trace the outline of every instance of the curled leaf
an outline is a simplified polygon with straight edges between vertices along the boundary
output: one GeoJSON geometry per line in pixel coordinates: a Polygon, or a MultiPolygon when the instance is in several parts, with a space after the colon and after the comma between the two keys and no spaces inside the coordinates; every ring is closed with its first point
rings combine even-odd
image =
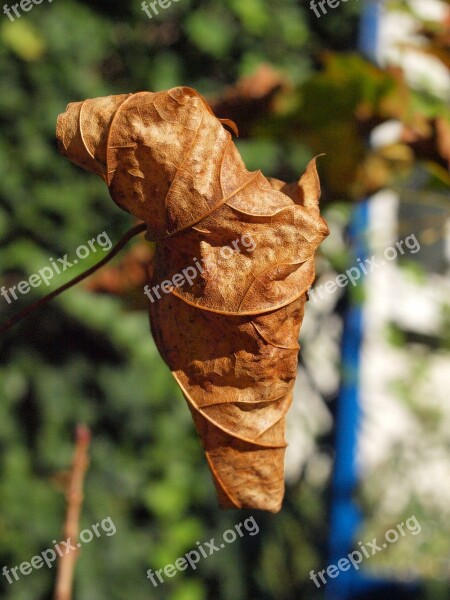
{"type": "Polygon", "coordinates": [[[105,178],[114,202],[147,224],[147,239],[157,242],[151,283],[150,321],[155,343],[186,397],[212,472],[222,508],[257,508],[276,512],[280,509],[284,491],[285,414],[290,406],[297,368],[298,338],[307,292],[314,279],[314,252],[329,230],[318,209],[320,186],[314,158],[298,183],[289,185],[265,178],[261,172],[248,172],[229,133],[204,100],[194,89],[180,87],[164,92],[115,96],[71,104],[58,119],[57,134],[61,152],[76,164],[105,178]]]}

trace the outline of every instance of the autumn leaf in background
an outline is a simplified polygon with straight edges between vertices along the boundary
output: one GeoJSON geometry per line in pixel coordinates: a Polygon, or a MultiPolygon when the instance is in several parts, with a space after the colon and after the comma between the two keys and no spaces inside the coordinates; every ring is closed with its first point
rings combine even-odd
{"type": "Polygon", "coordinates": [[[318,209],[320,187],[314,159],[309,163],[305,173],[296,185],[268,179],[259,171],[248,172],[224,124],[234,129],[233,122],[216,118],[206,101],[192,88],[180,87],[164,92],[112,96],[70,104],[58,120],[57,135],[61,152],[76,164],[103,177],[116,204],[147,224],[147,239],[156,243],[149,294],[151,327],[156,344],[182,390],[197,427],[223,508],[257,508],[276,512],[280,509],[284,491],[285,416],[290,404],[297,370],[298,336],[308,291],[314,279],[314,253],[329,231],[318,209]]]}

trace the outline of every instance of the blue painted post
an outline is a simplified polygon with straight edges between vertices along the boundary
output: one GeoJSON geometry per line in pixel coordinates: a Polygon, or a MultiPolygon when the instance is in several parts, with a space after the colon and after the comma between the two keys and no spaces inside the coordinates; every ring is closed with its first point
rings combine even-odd
{"type": "MultiPolygon", "coordinates": [[[[333,475],[329,550],[330,564],[336,564],[354,550],[355,537],[361,522],[361,515],[353,499],[358,480],[358,475],[355,461],[360,412],[359,386],[360,354],[363,337],[363,318],[362,305],[352,303],[344,319],[342,354],[343,371],[341,387],[337,402],[334,475],[333,475]]],[[[361,18],[359,37],[359,50],[369,59],[375,61],[378,40],[379,18],[382,2],[371,2],[366,5],[361,18]]],[[[326,600],[349,600],[354,592],[362,587],[366,587],[357,570],[351,568],[332,579],[327,576],[326,600]]],[[[365,241],[369,218],[368,200],[356,206],[349,232],[355,257],[363,260],[369,256],[365,241]]]]}
{"type": "MultiPolygon", "coordinates": [[[[344,322],[342,353],[343,370],[341,387],[337,402],[335,449],[335,462],[332,489],[332,495],[329,550],[330,554],[330,564],[337,564],[340,559],[346,557],[353,548],[355,535],[360,523],[360,514],[353,500],[353,496],[358,480],[358,476],[355,459],[360,411],[359,390],[360,355],[363,333],[363,322],[362,305],[352,304],[348,310],[344,322]]],[[[349,232],[354,250],[355,257],[365,259],[368,255],[364,240],[368,224],[368,203],[364,202],[356,207],[349,232]]],[[[352,568],[341,573],[334,579],[327,578],[327,600],[349,600],[352,591],[356,588],[357,571],[352,568]]]]}

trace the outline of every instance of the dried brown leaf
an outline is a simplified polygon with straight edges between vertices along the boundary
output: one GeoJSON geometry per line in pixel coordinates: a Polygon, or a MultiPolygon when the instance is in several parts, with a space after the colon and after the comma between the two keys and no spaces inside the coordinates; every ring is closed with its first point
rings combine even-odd
{"type": "Polygon", "coordinates": [[[314,279],[314,252],[329,231],[318,211],[320,187],[314,159],[298,183],[287,185],[276,180],[268,181],[261,172],[248,172],[229,133],[196,90],[180,87],[164,92],[115,96],[71,104],[58,119],[57,134],[61,152],[76,164],[105,178],[114,202],[147,224],[147,239],[157,242],[151,286],[161,285],[190,266],[198,267],[198,275],[190,286],[187,279],[150,304],[151,327],[156,344],[185,395],[204,448],[223,508],[258,508],[275,512],[280,509],[284,491],[285,414],[290,406],[297,368],[298,338],[307,292],[314,279]],[[222,250],[245,236],[255,242],[254,250],[242,247],[225,258],[222,250]]]}

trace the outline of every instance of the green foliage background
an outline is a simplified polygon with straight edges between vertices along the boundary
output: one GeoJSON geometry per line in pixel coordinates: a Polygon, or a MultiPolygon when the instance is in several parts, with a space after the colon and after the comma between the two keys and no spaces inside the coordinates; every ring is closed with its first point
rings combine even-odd
{"type": "MultiPolygon", "coordinates": [[[[118,530],[115,536],[101,538],[82,548],[74,591],[77,598],[201,600],[210,597],[236,600],[257,597],[290,598],[305,585],[306,574],[317,562],[326,537],[321,502],[314,490],[299,486],[289,491],[286,512],[275,517],[255,513],[261,535],[238,541],[201,564],[196,572],[186,570],[156,590],[145,576],[146,568],[158,569],[194,547],[196,542],[216,537],[248,515],[238,512],[221,514],[217,509],[214,489],[186,405],[152,343],[146,312],[131,312],[116,299],[91,295],[76,288],[20,325],[3,341],[0,377],[0,564],[14,567],[50,546],[49,541],[62,538],[65,502],[53,476],[71,464],[74,424],[85,421],[92,429],[94,438],[81,527],[87,527],[110,514],[118,530]]],[[[272,2],[262,0],[191,2],[183,0],[150,22],[137,3],[65,2],[44,3],[11,24],[4,15],[0,24],[1,119],[0,160],[0,271],[12,280],[27,278],[55,258],[63,256],[104,230],[115,241],[133,222],[112,203],[102,181],[74,167],[57,153],[54,134],[56,118],[69,101],[129,91],[165,89],[180,84],[215,94],[263,60],[285,68],[298,83],[311,73],[311,39],[305,11],[292,1],[272,2]]],[[[55,572],[43,568],[9,587],[3,576],[0,587],[10,600],[49,599],[55,572]]],[[[280,153],[281,141],[273,137],[261,145],[248,145],[247,154],[268,165],[280,153]]],[[[2,297],[2,319],[44,293],[41,287],[8,307],[2,297]]],[[[99,259],[94,254],[53,283],[49,291],[99,259]]]]}
{"type": "MultiPolygon", "coordinates": [[[[118,532],[84,546],[77,568],[75,598],[89,600],[114,599],[229,600],[315,598],[316,591],[309,580],[309,571],[326,563],[326,493],[305,480],[288,487],[284,511],[275,516],[253,513],[260,528],[260,535],[235,542],[199,565],[198,570],[182,572],[155,590],[145,576],[146,568],[158,569],[195,547],[195,542],[217,537],[249,514],[242,512],[219,513],[212,484],[185,402],[158,354],[148,330],[147,315],[114,298],[73,289],[19,325],[2,340],[0,370],[0,565],[15,566],[47,548],[52,539],[60,539],[66,504],[56,475],[69,467],[73,450],[73,432],[77,422],[87,422],[94,435],[81,526],[86,527],[110,515],[118,532]]],[[[40,4],[11,24],[4,14],[0,21],[0,239],[0,268],[4,285],[25,279],[55,258],[73,254],[76,248],[104,230],[116,241],[133,221],[110,201],[103,181],[73,166],[56,152],[55,119],[69,101],[132,91],[165,89],[177,85],[189,85],[206,94],[220,95],[221,90],[265,61],[287,73],[296,91],[284,117],[256,125],[253,137],[238,142],[250,168],[259,167],[274,176],[295,179],[315,150],[312,144],[302,142],[297,130],[289,135],[291,114],[311,110],[301,91],[305,85],[322,87],[313,78],[321,50],[341,51],[355,48],[359,2],[348,2],[319,22],[306,7],[293,0],[181,0],[149,21],[138,2],[66,0],[40,4]]],[[[44,568],[9,586],[3,577],[0,581],[0,593],[11,600],[41,600],[50,598],[55,572],[44,568]]],[[[99,260],[94,254],[44,289],[40,288],[9,306],[0,298],[2,320],[99,260]]],[[[329,128],[328,93],[314,114],[322,114],[320,127],[329,128]]]]}

